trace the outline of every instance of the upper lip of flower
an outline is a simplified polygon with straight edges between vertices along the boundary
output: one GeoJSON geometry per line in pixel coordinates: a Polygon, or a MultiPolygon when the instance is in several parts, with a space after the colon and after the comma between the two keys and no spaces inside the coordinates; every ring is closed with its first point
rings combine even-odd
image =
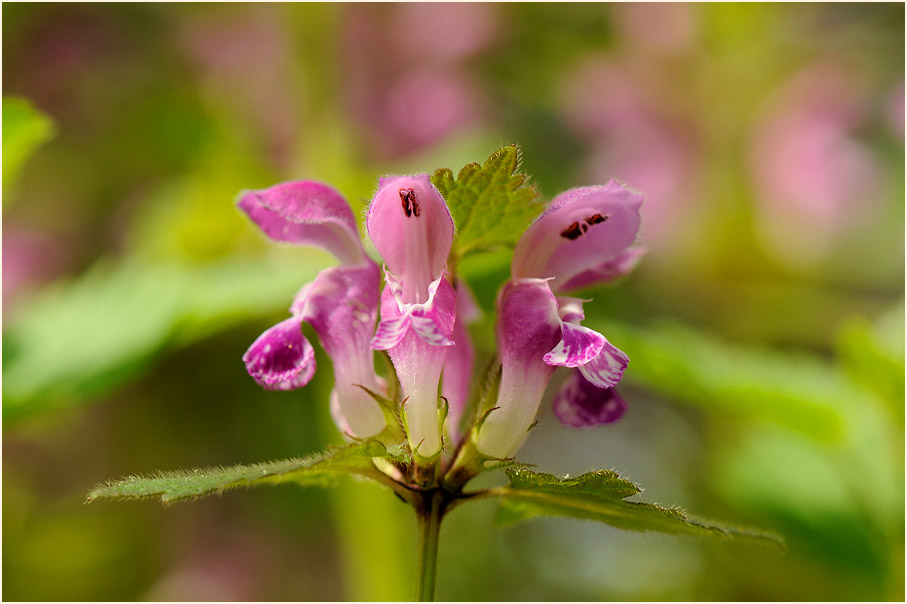
{"type": "Polygon", "coordinates": [[[359,237],[356,220],[343,196],[330,186],[314,181],[290,181],[262,190],[249,190],[241,192],[237,204],[267,235],[275,240],[300,245],[309,245],[323,248],[334,254],[343,264],[358,264],[368,260],[359,237]]]}
{"type": "Polygon", "coordinates": [[[603,279],[613,276],[604,272],[604,265],[617,262],[635,240],[640,226],[639,208],[644,198],[612,180],[607,185],[575,188],[558,195],[547,209],[526,231],[516,246],[512,266],[513,277],[557,278],[554,287],[560,290],[575,277],[598,269],[603,279]]]}
{"type": "Polygon", "coordinates": [[[444,199],[431,183],[428,173],[414,176],[395,176],[380,179],[378,189],[368,209],[366,220],[367,231],[388,268],[399,280],[402,286],[401,299],[407,303],[427,301],[429,285],[439,277],[444,269],[452,245],[454,229],[453,221],[444,199]]]}

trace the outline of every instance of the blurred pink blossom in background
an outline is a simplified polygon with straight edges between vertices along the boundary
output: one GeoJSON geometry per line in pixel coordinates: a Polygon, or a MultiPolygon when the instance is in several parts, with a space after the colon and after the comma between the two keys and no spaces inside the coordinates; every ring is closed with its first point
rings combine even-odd
{"type": "Polygon", "coordinates": [[[204,84],[212,99],[227,106],[237,117],[237,122],[262,138],[268,153],[277,164],[286,167],[294,144],[304,133],[300,135],[299,100],[292,85],[293,54],[285,25],[273,9],[248,7],[244,12],[227,12],[213,18],[206,14],[187,21],[181,32],[181,43],[189,57],[202,72],[204,84]]]}
{"type": "Polygon", "coordinates": [[[631,3],[614,3],[611,12],[615,19],[615,26],[622,31],[624,40],[639,47],[669,53],[684,49],[691,45],[697,34],[698,26],[694,6],[686,3],[631,3]]]}
{"type": "Polygon", "coordinates": [[[415,153],[453,134],[479,126],[485,117],[485,102],[479,83],[474,80],[466,62],[492,45],[498,36],[497,7],[486,4],[415,4],[358,5],[346,14],[342,44],[342,98],[353,120],[364,129],[363,135],[378,157],[397,157],[415,153]]]}
{"type": "Polygon", "coordinates": [[[672,247],[675,236],[683,232],[685,222],[692,219],[691,202],[697,194],[701,165],[694,140],[687,132],[691,128],[660,106],[659,92],[646,85],[639,73],[624,63],[604,54],[586,56],[566,74],[560,85],[560,106],[565,120],[575,135],[585,141],[589,149],[581,174],[582,181],[599,182],[615,178],[644,193],[647,199],[642,208],[645,244],[655,255],[672,247]]]}
{"type": "Polygon", "coordinates": [[[3,229],[2,254],[2,303],[5,317],[9,315],[11,309],[28,290],[46,283],[59,276],[66,269],[66,249],[59,236],[46,232],[6,224],[3,229]]]}
{"type": "Polygon", "coordinates": [[[889,94],[886,109],[886,115],[889,125],[894,133],[904,142],[905,124],[905,84],[903,80],[895,86],[889,94]]]}
{"type": "Polygon", "coordinates": [[[818,260],[830,247],[837,232],[865,227],[876,214],[880,205],[884,174],[877,158],[867,146],[854,138],[853,133],[867,117],[868,105],[865,83],[852,71],[838,63],[827,61],[810,65],[795,74],[770,97],[762,115],[754,126],[749,153],[750,176],[758,203],[755,208],[760,234],[767,249],[789,263],[796,264],[818,260]]]}

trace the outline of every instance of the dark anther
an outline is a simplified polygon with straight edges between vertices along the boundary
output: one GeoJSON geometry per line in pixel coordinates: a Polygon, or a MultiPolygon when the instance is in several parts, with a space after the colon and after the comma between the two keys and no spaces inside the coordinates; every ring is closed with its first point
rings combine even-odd
{"type": "Polygon", "coordinates": [[[589,226],[586,224],[582,224],[580,225],[583,233],[584,235],[588,230],[589,226]]]}
{"type": "Polygon", "coordinates": [[[603,216],[597,213],[585,219],[585,222],[590,225],[597,224],[608,220],[609,216],[603,216]]]}
{"type": "Polygon", "coordinates": [[[578,222],[574,222],[570,225],[560,233],[561,236],[570,240],[574,240],[581,236],[583,233],[578,222]]]}
{"type": "Polygon", "coordinates": [[[400,189],[399,192],[404,212],[408,217],[414,216],[419,217],[421,212],[420,207],[413,189],[400,189]]]}
{"type": "Polygon", "coordinates": [[[404,212],[407,217],[411,217],[414,212],[418,217],[419,211],[415,196],[414,189],[400,189],[399,192],[404,212]]]}

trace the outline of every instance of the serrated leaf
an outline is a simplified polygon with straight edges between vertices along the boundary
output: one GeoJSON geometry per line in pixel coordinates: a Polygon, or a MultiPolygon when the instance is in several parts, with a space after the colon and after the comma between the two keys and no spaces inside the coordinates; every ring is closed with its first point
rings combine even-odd
{"type": "Polygon", "coordinates": [[[37,147],[54,136],[54,127],[53,122],[48,116],[34,108],[27,99],[11,97],[2,99],[2,117],[3,131],[2,138],[3,158],[2,181],[5,192],[16,178],[25,162],[32,156],[37,147]]]}
{"type": "Polygon", "coordinates": [[[496,150],[481,166],[477,163],[470,163],[462,168],[455,179],[451,170],[444,168],[436,171],[430,179],[443,195],[450,209],[457,228],[457,237],[454,243],[454,252],[458,258],[471,252],[506,245],[514,245],[529,224],[544,208],[536,188],[528,182],[528,177],[520,172],[520,149],[516,144],[496,150]]]}
{"type": "Polygon", "coordinates": [[[393,458],[396,453],[392,454],[378,441],[365,441],[330,450],[307,458],[300,458],[246,465],[198,469],[184,471],[162,472],[154,476],[137,476],[109,482],[94,489],[87,495],[86,503],[104,499],[116,500],[158,499],[163,503],[197,498],[235,488],[292,482],[308,486],[329,485],[338,475],[351,474],[373,477],[377,471],[372,462],[373,458],[393,458]]]}
{"type": "Polygon", "coordinates": [[[511,484],[501,489],[502,497],[497,516],[498,524],[508,524],[538,516],[559,516],[598,521],[626,530],[659,532],[670,534],[706,535],[752,539],[782,545],[782,540],[775,536],[755,530],[726,526],[694,518],[679,509],[662,507],[654,504],[625,500],[641,491],[638,486],[610,471],[596,471],[573,478],[560,479],[550,474],[536,473],[523,467],[506,471],[511,484]]]}
{"type": "Polygon", "coordinates": [[[566,478],[560,479],[550,474],[533,472],[525,468],[521,468],[507,472],[511,488],[558,492],[564,491],[587,494],[591,496],[621,499],[637,494],[642,491],[637,485],[619,476],[616,472],[604,470],[587,473],[575,478],[566,478]]]}

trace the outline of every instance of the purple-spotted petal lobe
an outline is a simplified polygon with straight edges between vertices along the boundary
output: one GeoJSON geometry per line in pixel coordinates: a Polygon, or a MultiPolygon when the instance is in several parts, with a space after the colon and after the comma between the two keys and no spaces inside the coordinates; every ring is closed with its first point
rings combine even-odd
{"type": "Polygon", "coordinates": [[[544,355],[543,359],[547,364],[570,367],[577,367],[587,364],[598,356],[607,340],[601,334],[580,325],[564,322],[562,326],[562,338],[555,347],[544,355]]]}
{"type": "Polygon", "coordinates": [[[379,325],[371,342],[371,348],[375,350],[387,350],[392,348],[398,344],[408,332],[411,325],[410,316],[406,315],[402,315],[398,317],[387,319],[383,319],[379,325]]]}
{"type": "Polygon", "coordinates": [[[314,374],[316,367],[313,348],[303,335],[301,329],[301,318],[297,316],[281,322],[265,331],[250,347],[243,356],[243,360],[249,373],[258,384],[269,390],[290,390],[302,387],[309,382],[314,374]]]}
{"type": "Polygon", "coordinates": [[[622,399],[614,388],[600,388],[587,381],[580,372],[575,371],[565,382],[555,397],[553,403],[553,411],[561,423],[576,427],[584,427],[615,422],[622,417],[627,407],[626,402],[622,399]]]}
{"type": "Polygon", "coordinates": [[[426,288],[429,298],[423,303],[406,303],[400,300],[399,290],[394,287],[394,275],[386,272],[388,283],[382,294],[381,307],[381,324],[372,343],[373,348],[396,340],[387,350],[396,371],[406,401],[403,407],[410,447],[423,457],[433,457],[441,448],[441,434],[438,415],[438,392],[441,373],[449,351],[454,343],[452,339],[456,316],[456,293],[443,274],[426,288]],[[382,325],[389,323],[386,331],[382,331],[382,325]],[[383,339],[386,333],[390,334],[386,343],[383,339]]]}
{"type": "Polygon", "coordinates": [[[626,354],[605,340],[600,352],[596,357],[587,363],[578,366],[581,373],[589,382],[600,388],[610,388],[619,383],[629,363],[629,359],[626,354]]]}
{"type": "Polygon", "coordinates": [[[327,185],[310,181],[294,181],[276,185],[267,189],[241,192],[238,205],[268,236],[276,240],[295,244],[321,247],[331,252],[344,264],[361,263],[365,258],[355,218],[349,206],[340,193],[327,185]]]}
{"type": "Polygon", "coordinates": [[[613,260],[607,261],[598,266],[582,272],[571,278],[558,289],[564,291],[569,291],[609,282],[626,275],[633,271],[645,253],[646,249],[639,247],[628,249],[613,260]]]}
{"type": "Polygon", "coordinates": [[[551,287],[559,291],[576,276],[616,260],[636,239],[640,224],[639,210],[643,197],[629,190],[613,180],[606,185],[571,189],[556,197],[548,208],[526,231],[516,247],[511,271],[515,278],[556,278],[551,287]]]}
{"type": "Polygon", "coordinates": [[[433,346],[453,346],[454,342],[449,336],[444,334],[441,329],[433,318],[425,316],[417,316],[414,312],[410,317],[412,328],[422,340],[433,346]]]}
{"type": "Polygon", "coordinates": [[[424,303],[428,298],[428,286],[442,274],[452,244],[454,227],[450,213],[442,196],[430,181],[428,174],[412,176],[387,177],[380,179],[378,189],[369,208],[366,222],[368,233],[385,262],[388,269],[398,277],[402,286],[402,300],[407,303],[424,303]]]}
{"type": "Polygon", "coordinates": [[[402,299],[402,290],[400,283],[392,273],[386,271],[387,284],[382,295],[381,320],[371,344],[373,349],[387,350],[397,345],[411,329],[424,341],[433,346],[454,346],[451,337],[456,316],[456,294],[453,288],[443,275],[431,283],[427,288],[428,298],[424,303],[405,303],[402,299]]]}

